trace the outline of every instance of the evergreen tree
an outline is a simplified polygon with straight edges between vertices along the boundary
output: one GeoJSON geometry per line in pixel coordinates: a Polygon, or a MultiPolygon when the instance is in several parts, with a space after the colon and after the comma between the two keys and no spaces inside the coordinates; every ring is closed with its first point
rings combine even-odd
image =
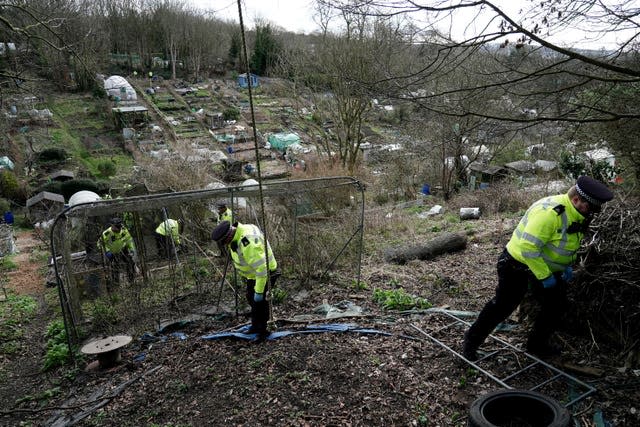
{"type": "Polygon", "coordinates": [[[239,63],[241,48],[241,39],[240,34],[236,31],[234,31],[231,36],[231,40],[228,55],[229,62],[235,67],[239,63]]]}
{"type": "Polygon", "coordinates": [[[274,35],[270,24],[262,25],[256,25],[256,36],[254,48],[250,61],[251,70],[260,75],[264,75],[268,73],[269,68],[276,64],[281,48],[280,44],[274,35]]]}

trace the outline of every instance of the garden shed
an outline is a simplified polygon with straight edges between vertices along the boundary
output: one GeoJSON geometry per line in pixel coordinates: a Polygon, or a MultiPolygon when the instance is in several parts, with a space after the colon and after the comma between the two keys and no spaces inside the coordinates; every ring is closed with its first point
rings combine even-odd
{"type": "Polygon", "coordinates": [[[27,200],[26,205],[29,219],[34,223],[51,219],[61,211],[64,207],[64,197],[60,194],[43,191],[32,197],[27,200]]]}
{"type": "Polygon", "coordinates": [[[519,176],[528,175],[532,175],[535,171],[535,167],[534,163],[524,160],[520,160],[511,162],[504,165],[504,167],[514,174],[519,176]]]}
{"type": "Polygon", "coordinates": [[[250,83],[252,87],[257,87],[259,84],[259,79],[257,75],[251,73],[248,78],[246,73],[244,73],[238,76],[238,85],[242,88],[248,88],[250,83]]]}
{"type": "Polygon", "coordinates": [[[49,177],[49,179],[53,181],[57,181],[62,182],[74,179],[75,177],[74,173],[72,171],[64,170],[59,170],[52,173],[49,177]]]}
{"type": "Polygon", "coordinates": [[[476,162],[472,162],[469,166],[470,175],[475,177],[477,182],[481,183],[492,183],[500,180],[508,175],[508,171],[505,167],[494,165],[489,166],[476,162]]]}
{"type": "Polygon", "coordinates": [[[130,106],[116,107],[112,108],[113,115],[115,124],[120,128],[127,128],[134,127],[135,125],[148,122],[148,109],[143,106],[137,105],[135,106],[130,106]]]}

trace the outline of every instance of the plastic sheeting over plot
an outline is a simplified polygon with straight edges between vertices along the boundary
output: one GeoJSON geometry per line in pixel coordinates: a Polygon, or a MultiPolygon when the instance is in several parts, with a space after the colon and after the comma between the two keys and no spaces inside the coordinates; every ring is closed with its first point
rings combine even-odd
{"type": "Polygon", "coordinates": [[[276,133],[268,136],[268,140],[270,147],[276,150],[281,152],[285,152],[286,148],[289,146],[300,142],[300,138],[297,134],[293,133],[276,133]]]}
{"type": "Polygon", "coordinates": [[[14,164],[8,156],[1,156],[0,159],[0,170],[4,168],[8,169],[9,170],[13,170],[14,168],[14,164]]]}
{"type": "Polygon", "coordinates": [[[104,88],[109,96],[117,97],[122,100],[133,101],[137,101],[137,95],[135,91],[128,81],[123,77],[115,75],[104,80],[104,88]]]}

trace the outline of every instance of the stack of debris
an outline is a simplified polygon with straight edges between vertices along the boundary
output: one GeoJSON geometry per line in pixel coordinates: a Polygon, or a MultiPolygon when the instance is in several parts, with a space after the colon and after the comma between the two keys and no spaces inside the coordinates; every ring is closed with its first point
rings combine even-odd
{"type": "Polygon", "coordinates": [[[576,277],[576,283],[569,288],[576,322],[568,322],[575,325],[584,325],[586,336],[592,336],[596,344],[606,344],[618,349],[624,366],[637,368],[640,364],[640,330],[636,327],[640,316],[640,229],[639,199],[627,199],[620,202],[610,202],[594,221],[589,229],[591,233],[586,236],[585,242],[593,242],[580,254],[585,266],[576,277]]]}

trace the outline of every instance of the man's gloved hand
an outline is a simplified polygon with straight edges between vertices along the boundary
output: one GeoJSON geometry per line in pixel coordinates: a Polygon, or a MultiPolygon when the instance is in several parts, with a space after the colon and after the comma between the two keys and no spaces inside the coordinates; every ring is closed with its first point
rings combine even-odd
{"type": "Polygon", "coordinates": [[[553,274],[540,282],[542,283],[542,284],[545,289],[551,288],[555,286],[557,283],[555,276],[553,274]]]}
{"type": "Polygon", "coordinates": [[[264,294],[262,293],[254,293],[254,302],[260,302],[264,300],[264,294]]]}
{"type": "Polygon", "coordinates": [[[567,266],[564,270],[561,277],[563,281],[568,283],[569,282],[573,279],[573,271],[571,266],[567,266]]]}
{"type": "Polygon", "coordinates": [[[111,251],[107,251],[105,254],[105,255],[108,260],[112,260],[114,256],[112,252],[111,251]]]}

